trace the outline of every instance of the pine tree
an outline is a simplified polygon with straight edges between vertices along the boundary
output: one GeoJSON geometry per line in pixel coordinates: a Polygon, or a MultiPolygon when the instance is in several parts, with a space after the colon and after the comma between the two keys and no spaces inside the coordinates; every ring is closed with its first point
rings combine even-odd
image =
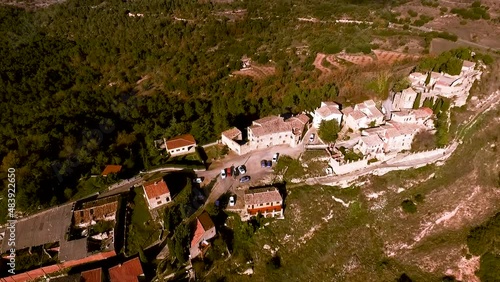
{"type": "Polygon", "coordinates": [[[417,93],[417,95],[414,102],[413,107],[413,109],[418,109],[420,106],[421,97],[421,93],[417,93]]]}

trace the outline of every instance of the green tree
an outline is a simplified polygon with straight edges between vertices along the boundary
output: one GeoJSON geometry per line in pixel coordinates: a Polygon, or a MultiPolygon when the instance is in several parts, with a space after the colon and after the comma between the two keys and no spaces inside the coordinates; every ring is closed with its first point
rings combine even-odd
{"type": "Polygon", "coordinates": [[[149,261],[145,254],[143,249],[141,248],[139,248],[139,257],[141,262],[146,264],[146,263],[150,262],[149,261]]]}
{"type": "Polygon", "coordinates": [[[319,137],[325,142],[330,143],[332,143],[336,141],[338,137],[338,133],[340,129],[337,120],[333,119],[329,121],[327,121],[323,120],[320,124],[319,130],[318,133],[319,137]]]}
{"type": "Polygon", "coordinates": [[[421,93],[419,92],[416,97],[413,105],[413,109],[418,109],[420,107],[421,97],[421,93]]]}
{"type": "Polygon", "coordinates": [[[417,210],[417,208],[415,204],[412,200],[408,199],[405,199],[401,204],[402,210],[408,213],[415,213],[417,210]]]}

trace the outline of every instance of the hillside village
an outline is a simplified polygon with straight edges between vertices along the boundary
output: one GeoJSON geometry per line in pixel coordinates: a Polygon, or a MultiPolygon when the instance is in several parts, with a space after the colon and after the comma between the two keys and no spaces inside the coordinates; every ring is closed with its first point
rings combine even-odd
{"type": "MultiPolygon", "coordinates": [[[[433,72],[425,73],[414,72],[408,75],[410,86],[396,93],[391,93],[386,101],[367,100],[349,107],[330,101],[324,101],[313,111],[284,117],[273,115],[254,120],[246,129],[231,128],[223,132],[215,146],[224,145],[231,151],[222,165],[206,170],[173,169],[167,173],[144,172],[140,177],[122,181],[107,192],[95,195],[42,212],[18,221],[18,257],[26,258],[34,254],[40,258],[41,263],[31,265],[21,273],[0,279],[0,281],[28,281],[57,274],[61,276],[47,281],[113,281],[143,281],[144,277],[158,275],[143,269],[153,258],[176,260],[186,264],[186,274],[194,280],[193,262],[203,258],[212,247],[226,256],[230,254],[230,242],[220,242],[228,228],[225,217],[221,222],[221,210],[227,210],[230,219],[238,218],[258,226],[261,218],[282,218],[292,211],[285,208],[286,189],[272,179],[273,171],[287,152],[275,148],[289,148],[300,153],[306,150],[324,150],[327,154],[321,174],[332,177],[351,173],[394,158],[400,153],[410,150],[417,135],[423,132],[435,133],[438,126],[436,113],[466,104],[472,84],[481,77],[482,67],[468,61],[464,61],[459,75],[433,72]],[[155,237],[150,245],[139,244],[140,248],[132,249],[129,241],[142,228],[155,237]],[[338,129],[335,142],[321,141],[322,130],[326,123],[335,123],[338,129]],[[103,266],[75,273],[60,274],[71,267],[101,260],[103,266]],[[144,226],[137,228],[132,225],[141,209],[144,226]],[[108,261],[119,254],[124,254],[126,258],[122,264],[108,261]],[[441,101],[440,109],[431,108],[435,101],[441,101]]],[[[156,148],[174,158],[196,153],[197,143],[193,136],[186,134],[168,140],[164,139],[155,141],[156,148]]],[[[102,173],[103,177],[119,173],[121,166],[108,166],[102,173]]],[[[2,241],[2,254],[8,249],[7,240],[2,241]]],[[[9,231],[3,230],[3,238],[9,238],[9,231]]],[[[169,273],[166,277],[175,278],[179,274],[169,273]]]]}

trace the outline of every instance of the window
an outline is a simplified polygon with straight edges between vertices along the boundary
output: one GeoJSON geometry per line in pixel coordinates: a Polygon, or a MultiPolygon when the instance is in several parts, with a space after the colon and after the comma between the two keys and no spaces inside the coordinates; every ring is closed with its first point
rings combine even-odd
{"type": "Polygon", "coordinates": [[[158,200],[157,205],[159,205],[163,202],[161,201],[159,201],[158,200]]]}
{"type": "Polygon", "coordinates": [[[270,137],[269,140],[272,140],[274,138],[270,137]]]}
{"type": "Polygon", "coordinates": [[[157,198],[156,196],[156,200],[159,200],[160,199],[159,195],[157,198]]]}
{"type": "Polygon", "coordinates": [[[180,151],[180,149],[177,149],[176,152],[180,151]]]}
{"type": "Polygon", "coordinates": [[[285,135],[285,138],[289,136],[287,135],[285,135]]]}
{"type": "Polygon", "coordinates": [[[260,205],[261,206],[263,206],[262,202],[260,205]]]}
{"type": "Polygon", "coordinates": [[[90,211],[90,215],[93,215],[94,210],[91,208],[90,211]]]}
{"type": "Polygon", "coordinates": [[[170,197],[166,197],[166,201],[169,202],[170,201],[170,197]]]}
{"type": "Polygon", "coordinates": [[[279,138],[280,139],[283,137],[280,135],[279,138]]]}

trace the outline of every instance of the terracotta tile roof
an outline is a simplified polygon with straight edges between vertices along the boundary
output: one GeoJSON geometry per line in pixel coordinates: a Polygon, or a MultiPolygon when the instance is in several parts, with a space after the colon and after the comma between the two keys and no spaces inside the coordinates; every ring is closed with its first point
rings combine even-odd
{"type": "Polygon", "coordinates": [[[272,115],[270,116],[264,117],[257,120],[253,121],[253,124],[264,126],[266,124],[275,122],[279,121],[283,121],[283,118],[278,116],[272,115]]]}
{"type": "Polygon", "coordinates": [[[107,176],[108,174],[115,173],[115,174],[121,171],[122,167],[121,165],[107,165],[103,171],[102,174],[103,176],[107,176]]]}
{"type": "Polygon", "coordinates": [[[238,128],[234,127],[230,129],[223,132],[221,134],[230,139],[234,139],[235,138],[242,133],[238,128]]]}
{"type": "Polygon", "coordinates": [[[415,109],[414,111],[415,117],[418,119],[422,119],[430,118],[433,114],[433,110],[427,107],[421,107],[423,108],[415,109]]]}
{"type": "Polygon", "coordinates": [[[334,105],[327,105],[322,107],[321,107],[316,110],[317,114],[324,118],[335,114],[336,115],[342,115],[342,114],[338,108],[334,105]]]}
{"type": "Polygon", "coordinates": [[[463,62],[463,67],[475,67],[476,63],[465,60],[463,62]]]}
{"type": "Polygon", "coordinates": [[[267,187],[269,188],[251,189],[247,191],[246,190],[244,197],[246,206],[247,205],[255,205],[267,203],[274,202],[282,201],[282,198],[278,190],[274,187],[267,187]]]}
{"type": "Polygon", "coordinates": [[[118,207],[118,203],[119,197],[115,196],[92,201],[83,203],[80,207],[76,206],[73,214],[74,224],[88,223],[92,220],[101,220],[106,217],[111,216],[116,213],[118,207]]]}
{"type": "Polygon", "coordinates": [[[186,134],[178,136],[177,136],[166,141],[166,146],[167,150],[170,150],[183,147],[188,146],[196,145],[196,142],[194,138],[191,134],[186,134]]]}
{"type": "Polygon", "coordinates": [[[205,233],[205,232],[209,230],[215,226],[208,213],[204,211],[201,215],[197,217],[197,223],[194,235],[191,242],[191,247],[194,247],[199,244],[200,239],[202,238],[205,233]]]}
{"type": "Polygon", "coordinates": [[[364,143],[369,147],[383,146],[384,142],[381,140],[379,136],[375,135],[371,135],[367,136],[362,136],[361,138],[364,143]]]}
{"type": "Polygon", "coordinates": [[[109,277],[111,282],[138,282],[138,276],[143,275],[143,270],[139,258],[135,258],[120,265],[115,266],[109,269],[109,277]]]}
{"type": "Polygon", "coordinates": [[[97,268],[97,269],[88,270],[81,273],[81,277],[82,277],[84,282],[102,282],[103,280],[102,274],[102,270],[101,268],[97,268]]]}
{"type": "Polygon", "coordinates": [[[383,115],[378,108],[376,108],[375,102],[372,100],[367,100],[362,103],[356,104],[353,108],[349,107],[343,110],[344,115],[348,116],[352,116],[355,120],[359,120],[365,117],[372,118],[383,117],[383,115]]]}
{"type": "Polygon", "coordinates": [[[144,184],[143,187],[146,195],[148,199],[154,199],[162,195],[170,193],[170,192],[167,185],[163,179],[158,179],[144,184]]]}
{"type": "Polygon", "coordinates": [[[344,108],[341,112],[345,115],[348,115],[354,111],[354,110],[353,108],[349,106],[349,107],[344,108]]]}

